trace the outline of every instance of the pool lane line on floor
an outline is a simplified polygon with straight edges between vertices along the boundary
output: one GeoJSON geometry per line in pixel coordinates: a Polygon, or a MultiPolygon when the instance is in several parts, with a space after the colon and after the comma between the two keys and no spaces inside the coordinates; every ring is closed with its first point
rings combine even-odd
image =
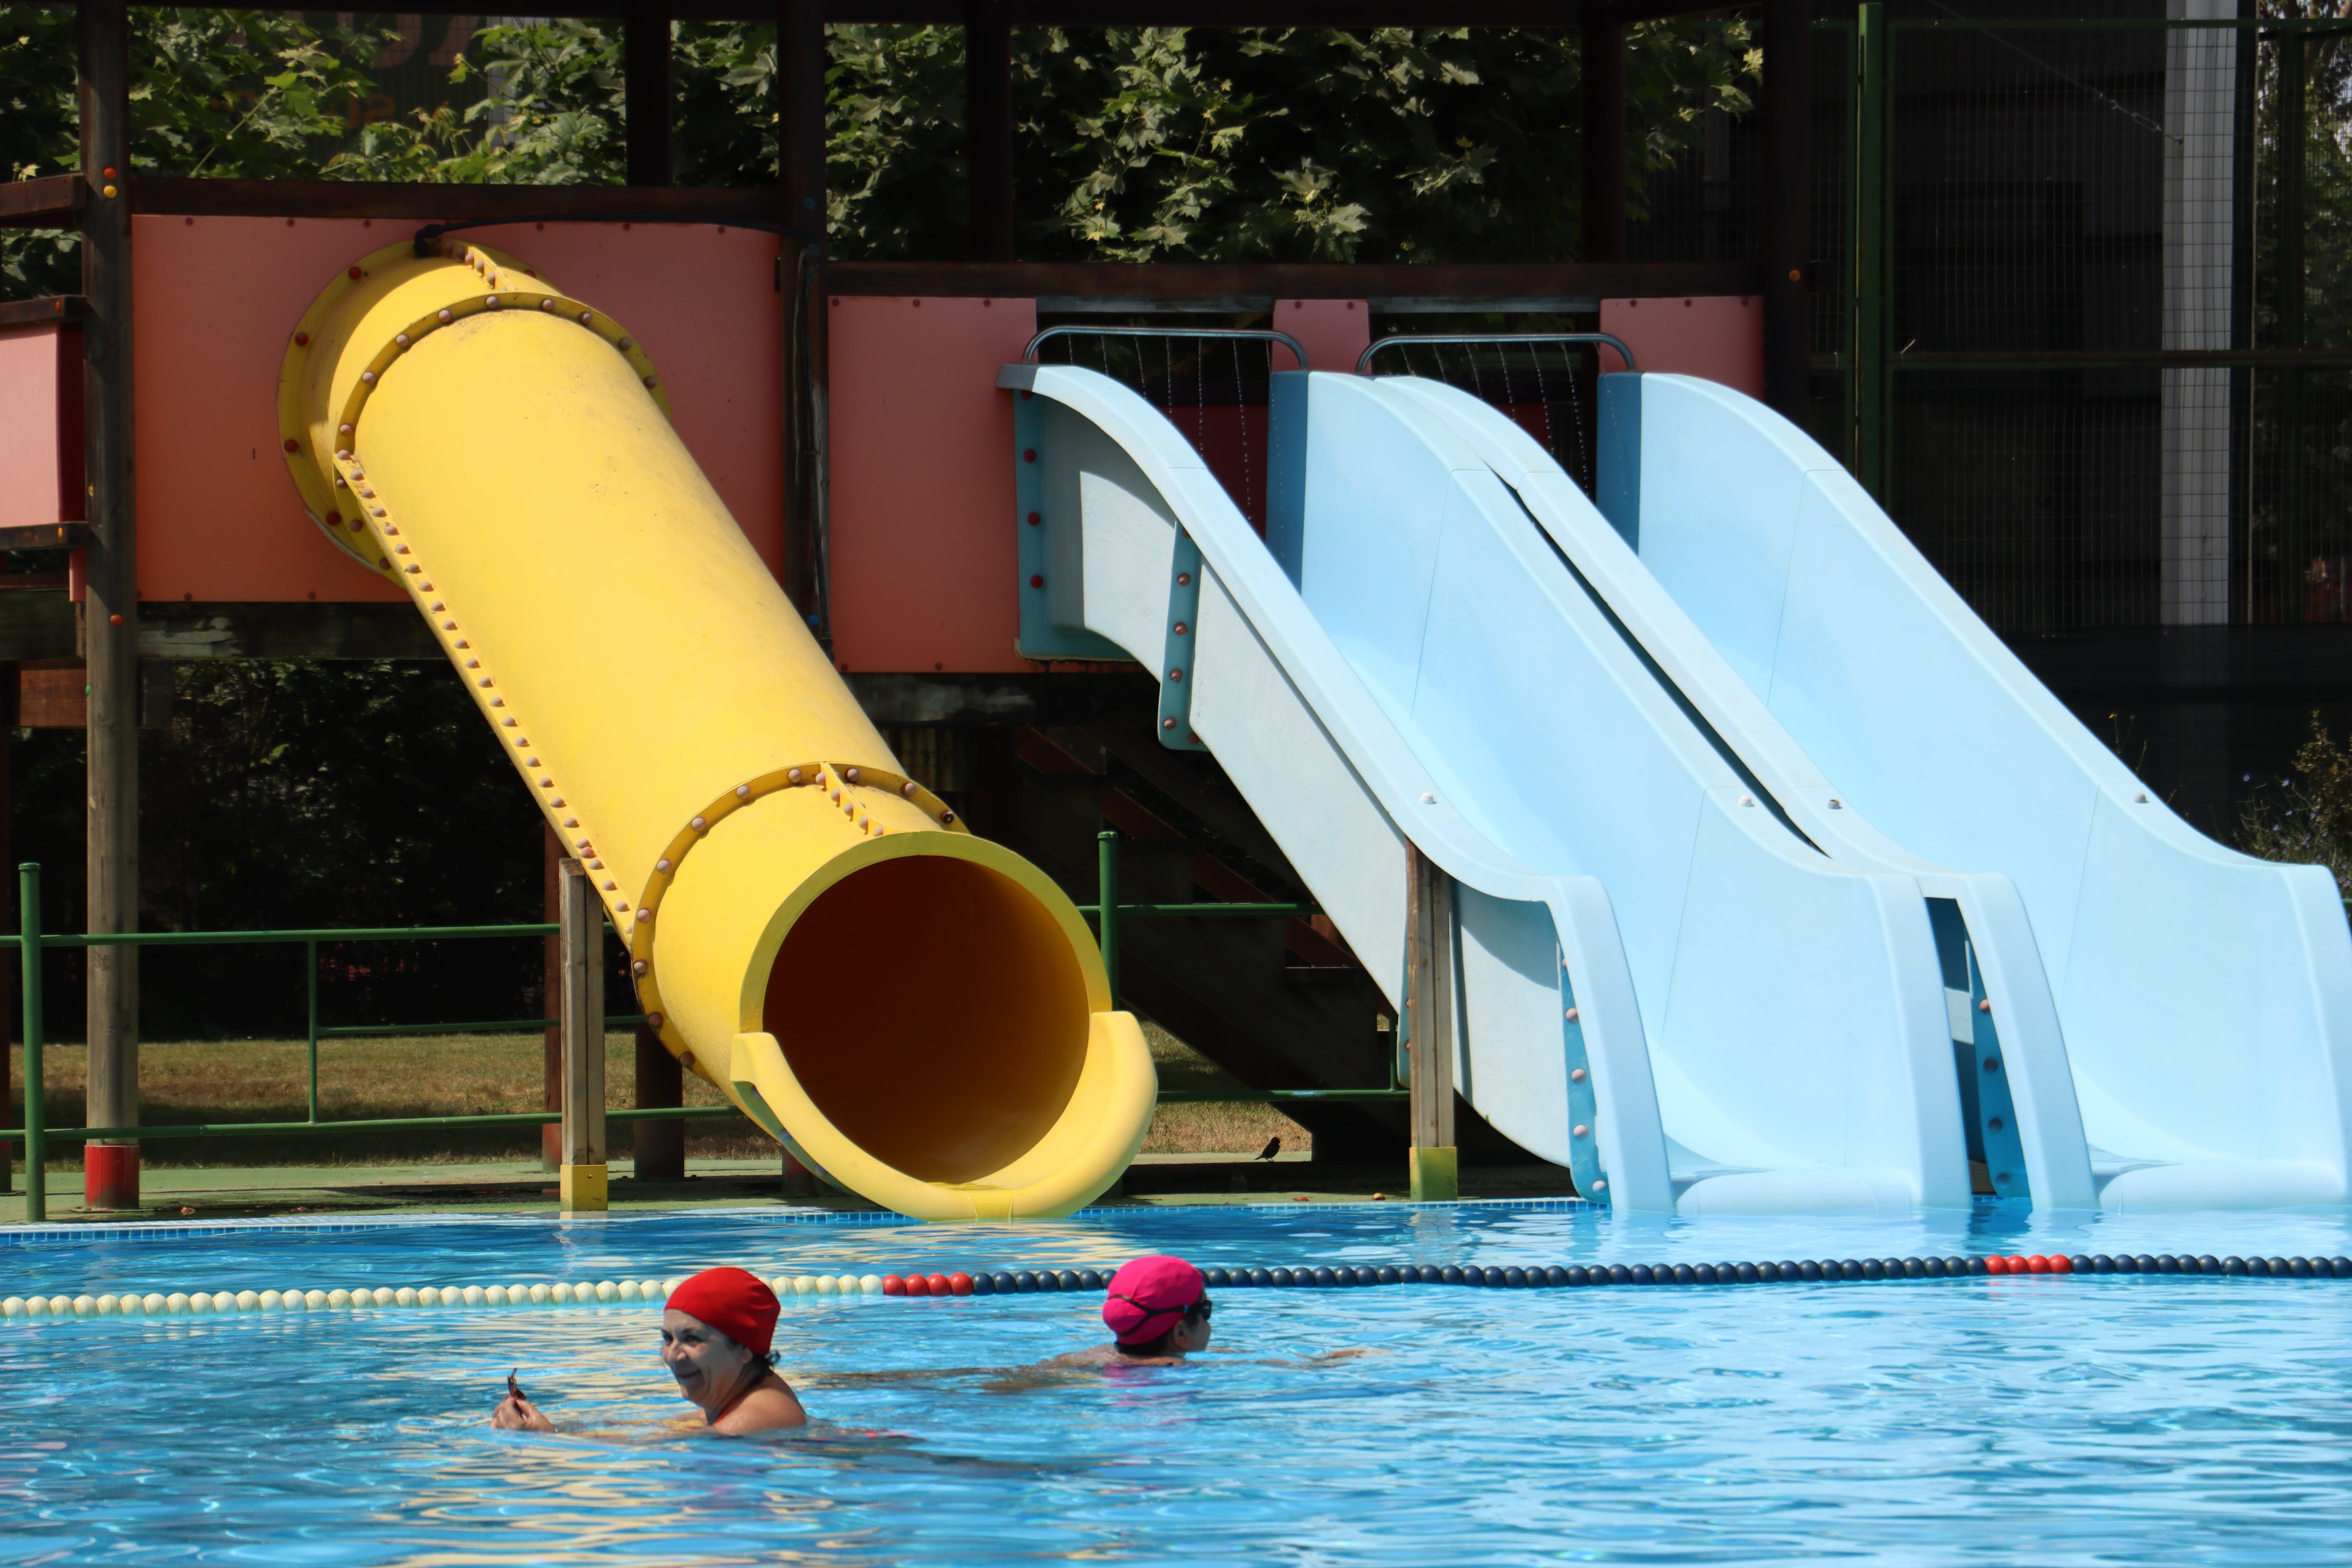
{"type": "MultiPolygon", "coordinates": [[[[1982,1278],[2135,1275],[2310,1279],[2352,1279],[2352,1258],[2220,1258],[2202,1256],[2102,1254],[1909,1258],[1719,1264],[1480,1267],[1416,1265],[1204,1269],[1209,1289],[1275,1288],[1333,1289],[1405,1284],[1500,1289],[1874,1282],[1982,1278]]],[[[0,1320],[34,1321],[99,1317],[142,1317],[400,1308],[644,1305],[662,1300],[684,1281],[684,1276],[660,1279],[453,1287],[363,1287],[357,1289],[34,1296],[0,1299],[0,1320]]],[[[813,1298],[908,1299],[1102,1290],[1108,1281],[1098,1269],[914,1274],[777,1275],[767,1281],[782,1300],[813,1298]]]]}
{"type": "MultiPolygon", "coordinates": [[[[589,1214],[563,1214],[553,1209],[484,1212],[456,1209],[386,1215],[347,1215],[300,1221],[283,1217],[142,1221],[125,1223],[88,1222],[0,1225],[0,1247],[98,1241],[154,1241],[274,1233],[338,1233],[447,1224],[627,1224],[702,1214],[781,1225],[910,1226],[925,1224],[886,1211],[769,1210],[731,1205],[682,1205],[589,1214]]],[[[1355,1199],[1314,1200],[1307,1206],[1318,1212],[1336,1208],[1421,1212],[1458,1209],[1482,1213],[1604,1211],[1581,1197],[1455,1199],[1439,1202],[1355,1199]]],[[[1132,1205],[1091,1206],[1057,1220],[1022,1222],[1032,1226],[1175,1214],[1300,1213],[1299,1199],[1271,1202],[1132,1205]]]]}

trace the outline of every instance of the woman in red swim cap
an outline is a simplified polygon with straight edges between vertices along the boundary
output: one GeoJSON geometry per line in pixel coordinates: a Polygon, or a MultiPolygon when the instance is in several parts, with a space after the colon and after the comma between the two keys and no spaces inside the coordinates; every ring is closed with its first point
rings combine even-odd
{"type": "MultiPolygon", "coordinates": [[[[689,1279],[669,1296],[662,1320],[662,1354],[684,1397],[700,1408],[708,1429],[729,1436],[805,1426],[808,1417],[787,1382],[775,1372],[772,1343],[781,1305],[769,1287],[746,1270],[722,1268],[706,1270],[689,1279]]],[[[509,1377],[509,1395],[496,1408],[490,1424],[497,1428],[551,1431],[554,1426],[524,1397],[509,1377]]]]}
{"type": "Polygon", "coordinates": [[[1212,1304],[1202,1271],[1181,1258],[1157,1254],[1135,1259],[1121,1268],[1108,1283],[1101,1317],[1116,1336],[1113,1344],[1059,1357],[1045,1364],[1055,1366],[1180,1365],[1187,1355],[1207,1350],[1212,1337],[1212,1304]]]}

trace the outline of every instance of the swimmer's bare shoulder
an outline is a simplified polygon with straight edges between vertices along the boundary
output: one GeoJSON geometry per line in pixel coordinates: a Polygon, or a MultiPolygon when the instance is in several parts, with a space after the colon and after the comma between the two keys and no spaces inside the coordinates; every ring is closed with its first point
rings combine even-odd
{"type": "Polygon", "coordinates": [[[1139,1356],[1124,1352],[1113,1345],[1105,1345],[1064,1354],[1038,1363],[1039,1370],[1053,1369],[1086,1370],[1117,1366],[1166,1366],[1184,1364],[1188,1358],[1181,1354],[1139,1356]]]}
{"type": "Polygon", "coordinates": [[[718,1420],[709,1424],[707,1430],[720,1436],[739,1436],[765,1431],[804,1427],[809,1418],[787,1381],[772,1372],[760,1384],[718,1420]]]}

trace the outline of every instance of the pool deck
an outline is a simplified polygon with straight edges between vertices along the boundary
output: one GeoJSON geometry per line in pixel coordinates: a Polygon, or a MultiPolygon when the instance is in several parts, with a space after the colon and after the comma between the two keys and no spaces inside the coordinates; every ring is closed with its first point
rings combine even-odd
{"type": "MultiPolygon", "coordinates": [[[[554,1173],[530,1160],[459,1164],[367,1166],[149,1167],[142,1173],[142,1205],[134,1211],[85,1209],[78,1172],[53,1169],[49,1175],[48,1220],[53,1223],[326,1215],[363,1215],[551,1212],[558,1206],[554,1173]]],[[[1283,1153],[1263,1162],[1227,1154],[1146,1154],[1098,1205],[1148,1206],[1212,1203],[1357,1202],[1404,1196],[1408,1182],[1403,1163],[1316,1163],[1307,1154],[1283,1153]]],[[[638,1183],[626,1160],[611,1166],[610,1207],[614,1211],[714,1207],[811,1207],[845,1213],[879,1211],[864,1200],[820,1187],[814,1194],[787,1195],[773,1161],[692,1161],[685,1181],[638,1183]]],[[[1573,1193],[1566,1170],[1546,1165],[1466,1167],[1461,1173],[1464,1197],[1569,1196],[1573,1193]]],[[[22,1173],[0,1197],[0,1224],[14,1222],[21,1212],[22,1173]]]]}

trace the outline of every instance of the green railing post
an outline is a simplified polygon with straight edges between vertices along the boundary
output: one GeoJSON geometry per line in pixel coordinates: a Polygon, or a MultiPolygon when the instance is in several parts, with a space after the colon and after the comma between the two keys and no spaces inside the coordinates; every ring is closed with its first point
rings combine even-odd
{"type": "Polygon", "coordinates": [[[305,942],[307,984],[306,1023],[308,1092],[308,1121],[316,1124],[320,1118],[318,1051],[320,1037],[318,994],[318,945],[315,940],[305,942]]]}
{"type": "Polygon", "coordinates": [[[1891,157],[1892,112],[1890,26],[1879,0],[1861,4],[1853,56],[1855,63],[1852,267],[1850,283],[1853,473],[1859,482],[1883,507],[1888,500],[1891,382],[1893,205],[1891,157]]]}
{"type": "Polygon", "coordinates": [[[1118,939],[1118,846],[1119,835],[1114,828],[1098,832],[1098,867],[1097,921],[1098,939],[1113,1007],[1117,1006],[1120,991],[1118,939]]]}
{"type": "Polygon", "coordinates": [[[20,864],[20,972],[22,975],[25,1090],[26,1219],[29,1224],[46,1221],[46,1116],[43,1057],[43,984],[38,863],[20,864]]]}
{"type": "MultiPolygon", "coordinates": [[[[2306,253],[2307,175],[2311,133],[2307,102],[2308,64],[2307,34],[2290,30],[2277,34],[2276,129],[2278,157],[2275,347],[2285,351],[2305,349],[2308,285],[2306,253]]],[[[2278,375],[2278,507],[2282,563],[2291,568],[2310,559],[2313,530],[2306,500],[2315,487],[2307,483],[2309,442],[2305,430],[2305,384],[2300,369],[2289,363],[2278,375]]],[[[2305,616],[2304,598],[2291,592],[2281,595],[2288,612],[2281,618],[2300,623],[2305,616]]],[[[2291,585],[2299,574],[2290,569],[2284,579],[2291,585]]]]}

